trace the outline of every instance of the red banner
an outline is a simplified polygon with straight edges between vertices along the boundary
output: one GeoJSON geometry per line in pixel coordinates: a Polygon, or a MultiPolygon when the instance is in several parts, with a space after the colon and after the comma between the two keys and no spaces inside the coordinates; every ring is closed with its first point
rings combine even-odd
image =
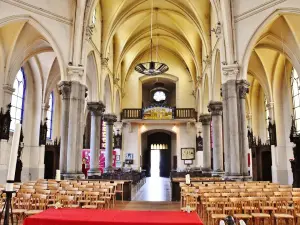
{"type": "MultiPolygon", "coordinates": [[[[90,167],[90,149],[83,149],[82,152],[82,160],[85,164],[85,168],[88,170],[90,167]]],[[[99,150],[99,166],[101,173],[103,173],[105,166],[105,150],[99,150]]],[[[116,167],[116,152],[117,151],[113,150],[113,161],[112,163],[113,167],[116,167]]]]}

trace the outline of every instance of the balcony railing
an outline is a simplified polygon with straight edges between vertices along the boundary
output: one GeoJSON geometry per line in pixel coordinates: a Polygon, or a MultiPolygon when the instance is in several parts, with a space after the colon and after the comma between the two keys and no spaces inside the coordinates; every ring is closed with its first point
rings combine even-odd
{"type": "MultiPolygon", "coordinates": [[[[197,113],[194,108],[172,108],[172,119],[197,119],[197,113]]],[[[122,114],[122,119],[144,119],[143,113],[143,109],[136,108],[133,108],[129,109],[123,109],[122,114]]],[[[159,120],[159,117],[156,119],[159,120]]]]}

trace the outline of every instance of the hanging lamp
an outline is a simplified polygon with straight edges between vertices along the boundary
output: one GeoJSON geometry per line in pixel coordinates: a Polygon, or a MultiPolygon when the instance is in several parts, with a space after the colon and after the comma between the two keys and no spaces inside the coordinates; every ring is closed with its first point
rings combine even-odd
{"type": "Polygon", "coordinates": [[[153,76],[162,74],[168,71],[169,69],[169,67],[164,63],[156,61],[153,61],[153,0],[152,0],[151,15],[150,37],[150,62],[146,62],[137,64],[135,68],[136,71],[142,74],[149,76],[153,76]]]}

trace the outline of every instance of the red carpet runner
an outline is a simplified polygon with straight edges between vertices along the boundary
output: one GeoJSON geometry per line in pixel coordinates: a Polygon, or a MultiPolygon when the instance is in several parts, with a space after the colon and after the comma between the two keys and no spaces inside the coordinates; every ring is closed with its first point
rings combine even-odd
{"type": "Polygon", "coordinates": [[[49,209],[39,214],[26,218],[23,225],[163,225],[167,224],[171,225],[204,225],[196,213],[190,213],[190,214],[178,211],[131,211],[109,210],[99,210],[77,209],[49,209]]]}

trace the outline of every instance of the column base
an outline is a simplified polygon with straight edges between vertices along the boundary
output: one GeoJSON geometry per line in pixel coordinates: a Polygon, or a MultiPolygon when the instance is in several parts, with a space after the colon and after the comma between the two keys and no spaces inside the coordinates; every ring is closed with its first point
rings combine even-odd
{"type": "Polygon", "coordinates": [[[229,175],[225,174],[224,178],[225,180],[240,181],[252,181],[252,177],[251,176],[235,175],[229,175]]]}
{"type": "Polygon", "coordinates": [[[74,180],[85,179],[85,175],[82,173],[63,173],[65,174],[61,174],[62,180],[74,180]]]}
{"type": "Polygon", "coordinates": [[[203,172],[211,172],[213,170],[210,168],[201,168],[203,172]]]}
{"type": "Polygon", "coordinates": [[[215,176],[224,177],[225,173],[224,171],[213,171],[211,172],[212,176],[215,176]]]}
{"type": "Polygon", "coordinates": [[[110,173],[114,172],[114,167],[110,166],[109,166],[105,168],[104,171],[106,173],[110,173]]]}
{"type": "Polygon", "coordinates": [[[100,172],[99,168],[93,168],[95,169],[90,169],[87,173],[88,178],[90,176],[101,176],[101,170],[100,172]]]}

